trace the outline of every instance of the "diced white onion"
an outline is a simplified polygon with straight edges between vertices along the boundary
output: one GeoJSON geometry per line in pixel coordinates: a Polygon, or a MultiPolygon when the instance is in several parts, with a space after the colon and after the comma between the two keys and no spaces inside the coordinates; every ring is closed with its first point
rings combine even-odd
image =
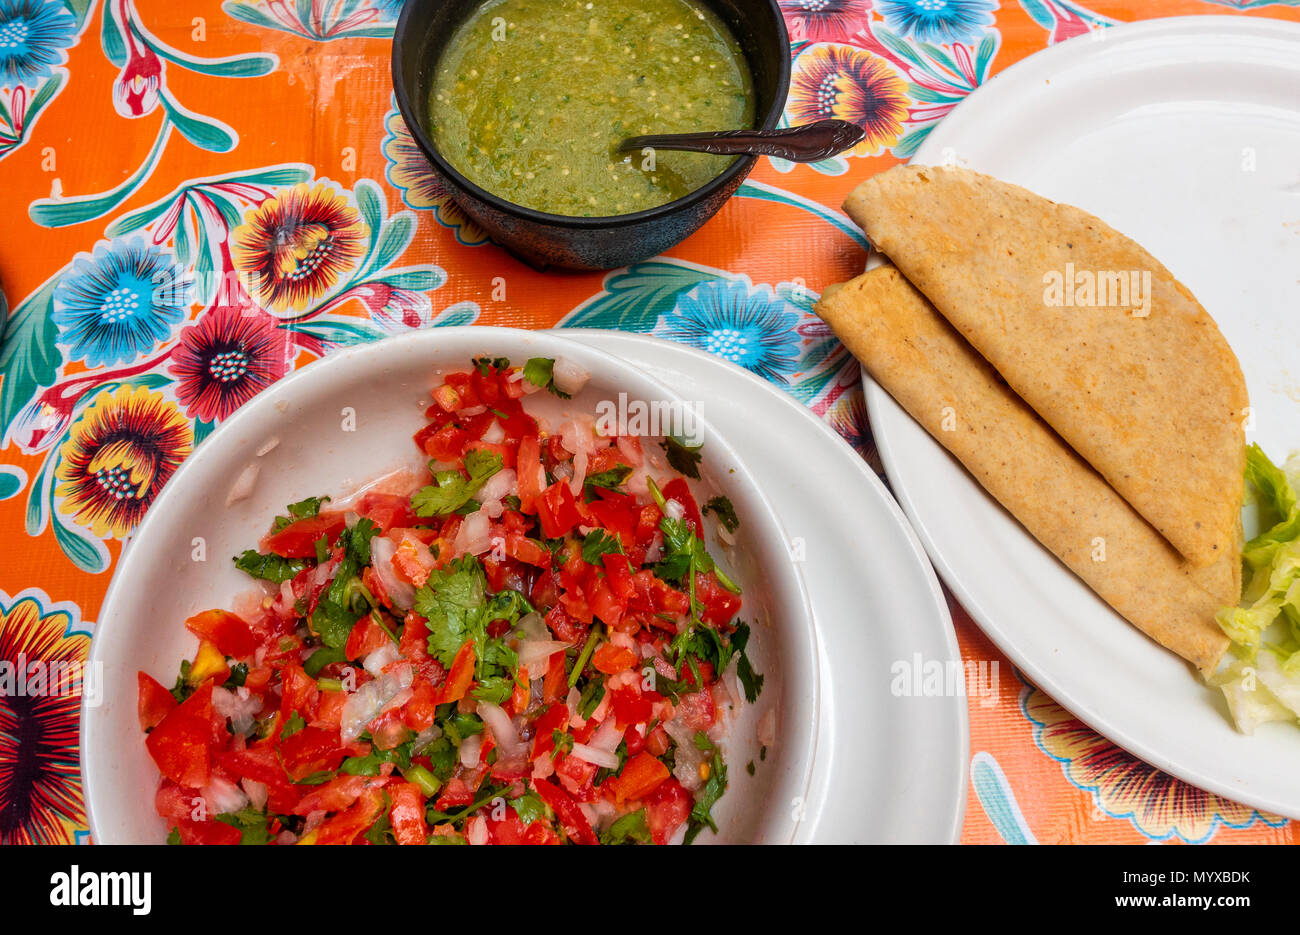
{"type": "Polygon", "coordinates": [[[268,797],[268,787],[264,783],[245,777],[240,783],[248,797],[250,805],[257,810],[264,810],[268,797]]]}
{"type": "Polygon", "coordinates": [[[517,475],[515,470],[511,468],[505,468],[490,477],[479,490],[478,498],[482,501],[499,500],[511,495],[517,494],[517,475]]]}
{"type": "Polygon", "coordinates": [[[340,733],[343,743],[349,743],[358,736],[392,698],[412,683],[414,674],[410,665],[402,665],[389,672],[384,672],[374,679],[362,685],[347,698],[340,719],[340,733]]]}
{"type": "Polygon", "coordinates": [[[480,700],[477,707],[477,712],[492,733],[493,738],[502,752],[503,758],[509,760],[519,759],[525,754],[527,745],[521,740],[518,732],[509,715],[497,704],[480,700]]]}
{"type": "Polygon", "coordinates": [[[491,550],[490,518],[480,510],[466,516],[459,529],[454,544],[454,548],[457,554],[470,554],[479,555],[491,550]]]}
{"type": "Polygon", "coordinates": [[[612,753],[616,750],[624,735],[624,731],[617,726],[616,719],[612,718],[607,718],[592,736],[590,740],[590,746],[595,749],[612,753]]]}
{"type": "Polygon", "coordinates": [[[570,644],[561,641],[549,640],[526,640],[521,642],[517,651],[520,665],[529,666],[546,661],[555,653],[566,650],[570,644]]]}
{"type": "Polygon", "coordinates": [[[260,465],[254,461],[245,466],[238,476],[229,491],[226,500],[226,505],[229,506],[248,497],[253,490],[260,471],[260,465]]]}
{"type": "Polygon", "coordinates": [[[469,844],[479,846],[486,845],[490,842],[486,820],[483,816],[476,816],[468,821],[466,826],[467,838],[469,844]]]}
{"type": "Polygon", "coordinates": [[[392,564],[396,551],[396,544],[386,536],[375,536],[371,541],[371,553],[373,566],[390,599],[396,607],[406,610],[413,606],[416,588],[398,576],[392,564]]]}
{"type": "Polygon", "coordinates": [[[616,440],[616,445],[626,461],[635,468],[643,465],[643,457],[639,445],[630,438],[621,434],[616,440]]]}
{"type": "Polygon", "coordinates": [[[590,373],[576,363],[560,355],[555,359],[552,374],[555,387],[562,392],[571,395],[575,395],[583,389],[590,378],[590,373]]]}
{"type": "Polygon", "coordinates": [[[482,441],[492,444],[498,444],[505,440],[505,433],[504,429],[498,421],[494,419],[482,436],[482,441]]]}
{"type": "Polygon", "coordinates": [[[487,405],[478,405],[471,407],[467,407],[456,411],[456,416],[466,418],[479,415],[487,411],[487,405]]]}
{"type": "Polygon", "coordinates": [[[571,750],[571,755],[594,765],[611,769],[617,769],[619,761],[618,755],[610,751],[597,749],[589,745],[580,743],[574,743],[571,750]]]}
{"type": "Polygon", "coordinates": [[[771,746],[775,743],[777,734],[776,727],[776,710],[772,707],[760,719],[757,726],[757,739],[762,746],[771,746]]]}
{"type": "Polygon", "coordinates": [[[668,499],[665,504],[665,513],[671,520],[679,520],[683,518],[685,514],[685,508],[681,503],[674,499],[668,499]]]}
{"type": "Polygon", "coordinates": [[[363,661],[363,665],[366,671],[377,677],[382,674],[384,667],[398,659],[399,655],[398,647],[390,640],[386,640],[383,645],[366,656],[363,661]]]}
{"type": "Polygon", "coordinates": [[[570,491],[576,497],[581,496],[588,469],[589,459],[587,452],[583,451],[575,454],[573,461],[573,477],[570,483],[570,491]]]}
{"type": "Polygon", "coordinates": [[[477,766],[480,758],[482,739],[482,734],[475,734],[463,739],[459,749],[460,760],[463,766],[470,768],[477,766]]]}
{"type": "Polygon", "coordinates": [[[213,707],[219,715],[230,719],[232,731],[237,734],[248,734],[254,726],[256,715],[260,712],[262,705],[261,699],[252,695],[246,687],[240,687],[232,691],[220,686],[213,689],[212,699],[213,707]]]}
{"type": "Polygon", "coordinates": [[[201,791],[208,812],[213,815],[239,811],[249,804],[249,798],[240,788],[230,781],[214,775],[209,782],[201,791]]]}

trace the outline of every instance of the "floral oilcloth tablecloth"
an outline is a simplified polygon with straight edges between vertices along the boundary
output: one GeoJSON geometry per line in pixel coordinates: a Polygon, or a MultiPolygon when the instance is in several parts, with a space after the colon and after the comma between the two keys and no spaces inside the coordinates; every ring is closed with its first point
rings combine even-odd
{"type": "MultiPolygon", "coordinates": [[[[1051,44],[1124,21],[1160,16],[1233,12],[1300,20],[1300,0],[1096,0],[1092,8],[1061,0],[780,0],[792,37],[792,79],[786,118],[793,125],[832,115],[861,123],[867,136],[851,153],[808,167],[764,159],[718,217],[667,256],[606,274],[539,274],[491,245],[433,181],[392,102],[388,48],[401,0],[0,0],[0,280],[8,307],[0,362],[0,660],[83,660],[120,547],[176,466],[235,408],[286,373],[342,347],[410,329],[462,324],[612,328],[655,334],[714,352],[783,387],[874,458],[856,364],[810,311],[817,291],[862,269],[865,240],[837,208],[857,181],[910,156],[951,107],[999,70],[1051,44]],[[271,283],[250,296],[237,283],[271,283]]],[[[998,663],[993,691],[969,698],[972,756],[965,842],[1292,842],[1296,825],[1186,786],[1112,746],[1022,679],[957,606],[953,608],[964,658],[998,663]]],[[[78,767],[77,696],[0,696],[0,843],[88,841],[78,767]]]]}

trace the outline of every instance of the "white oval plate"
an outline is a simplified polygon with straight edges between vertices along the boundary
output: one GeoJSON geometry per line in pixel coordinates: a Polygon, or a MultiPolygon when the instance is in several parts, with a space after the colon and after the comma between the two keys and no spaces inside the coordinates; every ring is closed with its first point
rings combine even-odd
{"type": "Polygon", "coordinates": [[[703,413],[752,471],[794,543],[802,540],[804,559],[800,565],[809,591],[819,643],[822,699],[816,761],[807,801],[788,804],[803,819],[797,843],[957,843],[964,816],[969,749],[966,698],[958,694],[927,697],[894,694],[898,671],[919,677],[917,662],[960,667],[960,655],[946,601],[918,540],[881,481],[857,453],[812,412],[768,382],[713,355],[646,335],[588,329],[565,329],[562,334],[630,361],[690,401],[700,401],[703,413]]]}
{"type": "MultiPolygon", "coordinates": [[[[1249,435],[1276,460],[1300,444],[1300,49],[1300,25],[1263,19],[1207,16],[1167,19],[1117,27],[1062,43],[1015,65],[972,94],[936,127],[913,161],[922,164],[956,163],[1019,184],[1046,196],[1090,211],[1143,244],[1197,295],[1242,361],[1257,424],[1249,435]]],[[[1234,731],[1218,693],[1204,686],[1182,662],[1131,627],[1031,538],[883,389],[868,380],[867,401],[872,430],[894,490],[941,575],[984,631],[1040,687],[1088,725],[1150,764],[1202,788],[1268,811],[1300,818],[1300,729],[1272,724],[1248,738],[1234,731]]]]}

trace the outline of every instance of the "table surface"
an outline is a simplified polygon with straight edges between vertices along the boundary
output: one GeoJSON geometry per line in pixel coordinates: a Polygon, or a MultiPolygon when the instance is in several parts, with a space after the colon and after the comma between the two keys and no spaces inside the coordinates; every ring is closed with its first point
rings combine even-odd
{"type": "MultiPolygon", "coordinates": [[[[861,271],[865,240],[837,207],[860,180],[910,156],[934,124],[974,88],[1020,58],[1091,29],[1157,16],[1234,13],[1300,20],[1300,0],[1153,0],[1081,4],[1065,0],[780,0],[792,37],[791,124],[832,115],[863,123],[869,135],[851,154],[809,167],[762,160],[740,191],[705,228],[665,256],[608,274],[539,274],[490,244],[432,181],[393,103],[387,58],[399,0],[0,0],[0,280],[9,311],[0,358],[0,659],[84,659],[120,546],[176,464],[240,403],[285,373],[341,347],[413,328],[458,324],[616,328],[659,335],[717,353],[775,382],[827,420],[876,466],[857,366],[810,311],[816,293],[861,271]],[[314,253],[313,274],[249,299],[222,286],[314,253]]],[[[1191,788],[1112,746],[1023,679],[951,600],[962,654],[988,676],[982,691],[969,697],[972,758],[964,843],[1293,842],[1296,824],[1191,788]]],[[[0,843],[88,841],[78,767],[76,697],[0,697],[0,843]]]]}

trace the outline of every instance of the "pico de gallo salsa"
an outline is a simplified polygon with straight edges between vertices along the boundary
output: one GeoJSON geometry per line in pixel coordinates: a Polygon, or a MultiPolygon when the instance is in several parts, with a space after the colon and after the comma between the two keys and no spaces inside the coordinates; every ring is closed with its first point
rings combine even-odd
{"type": "Polygon", "coordinates": [[[505,359],[482,359],[441,379],[415,440],[430,469],[409,492],[366,491],[343,506],[317,496],[289,505],[257,545],[234,558],[237,567],[265,583],[248,611],[206,610],[185,621],[201,643],[170,688],[140,671],[138,711],[146,746],[161,774],[155,807],[170,829],[169,844],[507,844],[688,843],[705,828],[717,831],[712,810],[728,786],[722,747],[728,715],[742,697],[755,702],[764,681],[748,659],[740,589],[717,564],[703,541],[705,514],[714,514],[724,540],[740,522],[727,499],[716,496],[701,508],[680,472],[697,477],[699,452],[666,437],[661,458],[649,438],[603,434],[590,418],[577,417],[554,429],[525,410],[525,397],[543,390],[565,398],[586,379],[565,361],[536,358],[517,368],[505,359]]]}

